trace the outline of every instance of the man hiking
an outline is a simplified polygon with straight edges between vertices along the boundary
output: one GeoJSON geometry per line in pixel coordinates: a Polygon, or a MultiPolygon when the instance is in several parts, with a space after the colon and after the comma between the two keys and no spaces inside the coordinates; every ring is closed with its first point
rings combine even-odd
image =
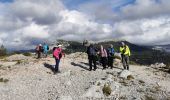
{"type": "Polygon", "coordinates": [[[101,61],[103,68],[103,70],[105,70],[107,65],[107,57],[108,57],[106,49],[101,45],[100,47],[100,51],[99,54],[100,52],[101,61]]]}
{"type": "Polygon", "coordinates": [[[54,74],[59,73],[60,73],[59,67],[60,59],[61,59],[63,54],[62,53],[62,45],[58,45],[58,46],[53,48],[53,56],[55,59],[56,63],[55,67],[54,74]]]}
{"type": "Polygon", "coordinates": [[[35,51],[36,50],[37,55],[37,59],[41,58],[41,53],[43,52],[43,48],[41,44],[40,44],[36,47],[35,51]]]}
{"type": "Polygon", "coordinates": [[[97,68],[96,64],[97,56],[97,49],[93,46],[95,45],[91,44],[90,45],[87,49],[88,58],[89,62],[89,68],[90,66],[89,71],[93,70],[92,69],[92,64],[94,64],[94,70],[93,68],[94,72],[97,68]]]}
{"type": "Polygon", "coordinates": [[[123,42],[121,44],[123,45],[120,47],[120,51],[122,60],[123,66],[125,70],[129,70],[129,58],[131,54],[130,51],[129,47],[123,42]]]}
{"type": "Polygon", "coordinates": [[[43,49],[44,51],[43,52],[45,57],[47,57],[48,51],[49,50],[49,46],[45,43],[44,42],[43,49]]]}
{"type": "Polygon", "coordinates": [[[112,70],[113,67],[113,65],[114,53],[115,53],[112,43],[108,49],[107,48],[108,60],[108,68],[109,66],[112,70]]]}

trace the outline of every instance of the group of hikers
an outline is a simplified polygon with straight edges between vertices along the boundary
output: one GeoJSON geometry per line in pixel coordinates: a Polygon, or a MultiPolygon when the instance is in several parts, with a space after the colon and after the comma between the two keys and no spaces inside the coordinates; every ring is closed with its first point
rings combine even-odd
{"type": "MultiPolygon", "coordinates": [[[[97,67],[96,62],[98,61],[102,64],[103,68],[104,71],[105,69],[110,67],[111,69],[113,68],[113,64],[115,53],[115,49],[114,49],[112,44],[110,44],[109,48],[105,49],[101,44],[100,49],[98,49],[92,44],[90,44],[87,48],[87,52],[86,52],[88,56],[89,64],[89,68],[90,66],[89,71],[95,70],[94,71],[98,68],[97,67]]],[[[129,70],[129,58],[131,54],[130,51],[129,47],[123,42],[122,41],[120,48],[121,58],[123,65],[124,69],[129,70]]],[[[62,49],[62,45],[58,45],[54,47],[53,48],[53,56],[55,59],[56,65],[55,63],[54,74],[55,74],[60,72],[59,68],[59,64],[61,59],[63,55],[65,56],[65,54],[64,54],[62,49]]],[[[36,51],[38,55],[37,58],[40,58],[42,53],[43,54],[44,54],[46,58],[47,56],[47,54],[49,50],[49,47],[45,42],[43,46],[40,44],[36,47],[36,51]]]]}
{"type": "Polygon", "coordinates": [[[42,46],[42,44],[37,45],[35,51],[36,49],[37,59],[38,59],[42,57],[42,56],[47,57],[49,49],[49,47],[45,42],[42,46]]]}
{"type": "MultiPolygon", "coordinates": [[[[90,44],[90,45],[87,49],[88,58],[89,62],[89,68],[90,66],[89,70],[91,71],[93,68],[94,72],[97,68],[96,63],[99,59],[99,61],[102,65],[103,66],[103,70],[104,70],[108,67],[107,66],[111,68],[111,69],[113,68],[113,64],[115,53],[115,51],[112,44],[111,44],[109,48],[105,49],[101,44],[99,51],[96,47],[95,48],[93,44],[90,44]],[[100,59],[97,58],[100,57],[100,59]]],[[[123,65],[124,69],[129,70],[129,58],[131,54],[128,45],[127,45],[123,42],[122,41],[120,48],[121,58],[123,65]]]]}

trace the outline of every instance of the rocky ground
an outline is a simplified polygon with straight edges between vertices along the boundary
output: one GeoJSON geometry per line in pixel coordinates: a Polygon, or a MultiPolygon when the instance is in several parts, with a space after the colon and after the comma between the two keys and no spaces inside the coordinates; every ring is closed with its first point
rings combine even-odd
{"type": "Polygon", "coordinates": [[[88,63],[86,54],[75,53],[75,54],[66,55],[66,57],[62,59],[60,67],[61,73],[54,75],[51,69],[55,63],[55,61],[52,57],[44,58],[38,60],[33,57],[26,57],[22,55],[14,55],[0,60],[0,100],[61,100],[170,100],[170,74],[164,72],[153,66],[154,65],[150,66],[130,65],[130,71],[123,70],[121,64],[119,64],[119,60],[116,60],[116,64],[114,69],[102,70],[102,66],[98,65],[98,69],[95,71],[88,71],[88,63]]]}

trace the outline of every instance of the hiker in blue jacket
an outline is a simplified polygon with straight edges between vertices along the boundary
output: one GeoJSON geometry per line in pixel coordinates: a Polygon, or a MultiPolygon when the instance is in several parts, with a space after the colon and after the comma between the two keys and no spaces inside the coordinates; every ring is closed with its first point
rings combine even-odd
{"type": "Polygon", "coordinates": [[[111,44],[109,48],[107,49],[108,57],[108,68],[109,66],[112,70],[113,66],[113,62],[114,56],[115,51],[112,44],[111,44]]]}
{"type": "Polygon", "coordinates": [[[43,49],[44,51],[43,52],[45,56],[46,58],[48,53],[49,47],[46,43],[45,43],[44,42],[43,49]]]}

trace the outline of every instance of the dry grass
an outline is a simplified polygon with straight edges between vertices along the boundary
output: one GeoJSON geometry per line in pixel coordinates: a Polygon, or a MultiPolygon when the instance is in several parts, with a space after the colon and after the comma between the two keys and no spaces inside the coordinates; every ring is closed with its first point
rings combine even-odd
{"type": "Polygon", "coordinates": [[[156,99],[149,95],[145,95],[145,100],[156,100],[156,99]]]}

